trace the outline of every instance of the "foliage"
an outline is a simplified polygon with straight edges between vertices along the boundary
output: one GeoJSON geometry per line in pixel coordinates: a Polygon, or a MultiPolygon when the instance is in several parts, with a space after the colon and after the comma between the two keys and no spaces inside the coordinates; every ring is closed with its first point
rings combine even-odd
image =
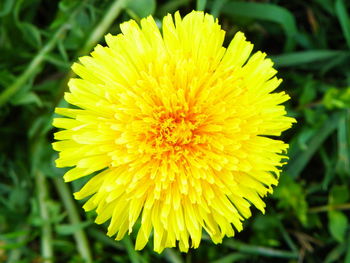
{"type": "Polygon", "coordinates": [[[170,0],[166,1],[144,0],[119,0],[113,1],[81,0],[2,0],[0,4],[0,137],[0,262],[217,262],[329,262],[350,262],[349,200],[350,178],[350,22],[349,18],[350,2],[343,0],[319,0],[301,1],[273,0],[267,1],[203,0],[170,0]],[[115,34],[119,32],[118,24],[131,18],[138,20],[152,13],[160,24],[164,14],[180,10],[182,14],[197,8],[217,16],[227,33],[227,41],[239,30],[245,32],[249,40],[255,44],[256,50],[263,50],[272,57],[284,81],[281,88],[287,91],[292,99],[288,106],[290,115],[297,118],[298,123],[284,135],[284,140],[290,142],[289,163],[283,170],[280,184],[268,199],[266,215],[261,215],[255,210],[243,231],[234,238],[224,240],[223,244],[215,246],[204,236],[200,248],[185,254],[169,249],[160,255],[153,253],[151,244],[140,252],[135,252],[132,245],[135,238],[133,234],[118,243],[104,235],[104,226],[93,224],[94,214],[85,214],[72,198],[72,193],[81,187],[82,182],[74,183],[71,188],[60,180],[64,171],[53,166],[56,155],[51,147],[53,110],[57,105],[64,106],[61,99],[66,87],[67,81],[72,75],[70,65],[81,55],[88,54],[97,43],[104,43],[103,36],[108,32],[115,34]]]}

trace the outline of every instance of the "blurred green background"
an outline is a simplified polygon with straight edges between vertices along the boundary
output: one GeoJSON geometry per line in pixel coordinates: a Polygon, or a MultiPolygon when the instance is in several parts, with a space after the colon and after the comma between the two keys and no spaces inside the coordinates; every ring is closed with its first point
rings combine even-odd
{"type": "Polygon", "coordinates": [[[268,1],[200,0],[177,0],[171,1],[133,0],[0,0],[0,232],[0,262],[131,262],[135,263],[152,262],[213,262],[217,263],[234,262],[350,262],[349,194],[350,178],[350,110],[350,0],[272,0],[268,1]],[[104,43],[103,37],[108,31],[116,35],[119,31],[119,23],[133,18],[137,20],[150,14],[154,15],[159,25],[164,15],[179,10],[183,15],[194,9],[204,10],[219,18],[221,25],[227,32],[226,45],[238,30],[245,32],[248,39],[255,44],[255,50],[265,51],[274,61],[280,77],[285,79],[279,90],[286,90],[292,99],[287,103],[288,113],[298,119],[298,123],[282,136],[285,141],[290,142],[289,163],[284,169],[280,182],[273,195],[265,199],[267,203],[266,216],[254,209],[252,218],[245,222],[244,230],[233,238],[226,238],[221,245],[214,245],[205,234],[199,248],[183,255],[176,249],[168,249],[159,255],[152,251],[152,241],[140,253],[133,250],[134,233],[118,243],[105,235],[106,226],[93,224],[94,213],[85,214],[81,208],[81,203],[72,199],[72,193],[82,186],[83,180],[70,184],[64,184],[61,178],[66,170],[53,167],[57,155],[51,148],[54,130],[51,125],[56,105],[67,106],[61,99],[68,80],[71,75],[70,66],[80,55],[88,54],[97,43],[104,43]]]}

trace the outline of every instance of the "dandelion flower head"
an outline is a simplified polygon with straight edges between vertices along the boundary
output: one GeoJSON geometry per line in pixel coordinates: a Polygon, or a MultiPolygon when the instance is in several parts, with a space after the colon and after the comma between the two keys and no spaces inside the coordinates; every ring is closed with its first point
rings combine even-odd
{"type": "Polygon", "coordinates": [[[153,234],[154,251],[161,252],[164,248],[179,246],[180,251],[188,251],[189,247],[198,248],[204,230],[215,243],[220,243],[224,236],[232,237],[235,231],[242,231],[242,220],[251,216],[250,205],[264,212],[265,203],[261,200],[277,184],[281,167],[284,163],[287,144],[274,138],[290,127],[295,120],[286,116],[285,107],[281,104],[290,98],[283,92],[273,92],[281,82],[276,76],[272,61],[262,52],[252,53],[253,46],[241,32],[237,32],[227,48],[223,47],[225,33],[212,15],[194,11],[182,18],[179,13],[165,16],[160,30],[152,17],[142,19],[139,26],[133,19],[120,25],[122,33],[115,36],[108,34],[105,38],[107,46],[98,45],[90,55],[79,58],[80,62],[73,65],[72,69],[80,77],[71,79],[64,99],[75,108],[57,108],[55,112],[66,117],[54,118],[54,126],[63,129],[55,133],[54,149],[60,152],[56,163],[57,167],[72,167],[64,176],[66,182],[94,174],[75,196],[76,200],[89,197],[83,207],[86,211],[95,210],[97,214],[96,223],[100,224],[109,221],[108,235],[120,240],[127,233],[137,230],[136,249],[142,249],[153,234]]]}

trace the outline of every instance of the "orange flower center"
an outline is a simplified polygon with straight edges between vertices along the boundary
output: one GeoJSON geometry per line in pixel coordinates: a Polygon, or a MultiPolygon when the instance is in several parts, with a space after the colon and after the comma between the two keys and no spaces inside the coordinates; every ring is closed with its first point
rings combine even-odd
{"type": "Polygon", "coordinates": [[[151,122],[148,131],[145,131],[142,137],[146,139],[147,144],[153,149],[156,154],[155,158],[162,158],[166,155],[182,155],[190,150],[194,144],[198,144],[202,134],[201,127],[207,118],[206,114],[199,114],[198,112],[181,107],[177,107],[173,112],[167,111],[162,107],[159,107],[159,109],[155,111],[151,122]],[[158,155],[161,151],[162,155],[158,155]]]}

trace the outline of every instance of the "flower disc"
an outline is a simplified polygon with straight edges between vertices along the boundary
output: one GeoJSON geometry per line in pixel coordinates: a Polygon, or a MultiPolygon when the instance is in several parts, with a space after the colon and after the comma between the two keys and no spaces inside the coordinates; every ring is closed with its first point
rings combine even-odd
{"type": "Polygon", "coordinates": [[[272,93],[282,81],[273,76],[277,73],[271,61],[264,53],[258,52],[251,55],[253,45],[245,39],[243,33],[237,32],[227,49],[222,46],[225,34],[216,20],[210,15],[195,11],[182,18],[178,13],[164,17],[161,32],[152,17],[142,19],[139,27],[133,19],[120,25],[122,33],[116,36],[106,35],[107,47],[98,45],[90,56],[81,57],[80,62],[73,65],[72,69],[80,77],[69,80],[70,91],[65,94],[65,100],[76,107],[72,109],[58,107],[55,112],[68,118],[55,118],[54,126],[64,129],[55,134],[54,149],[60,152],[56,163],[58,167],[72,167],[63,177],[68,182],[89,175],[94,174],[81,190],[74,195],[77,200],[90,197],[84,206],[85,211],[96,210],[96,223],[100,224],[109,220],[108,235],[120,239],[135,228],[135,222],[140,222],[135,249],[143,249],[153,231],[154,251],[161,252],[164,248],[179,245],[180,251],[187,251],[191,247],[197,248],[200,244],[202,231],[206,231],[215,244],[221,242],[224,236],[233,236],[235,230],[241,231],[243,219],[251,216],[250,208],[251,204],[263,212],[265,205],[261,198],[272,191],[272,185],[276,185],[288,144],[270,137],[280,135],[282,131],[288,129],[295,120],[286,116],[285,106],[279,105],[290,98],[284,92],[272,93]]]}

